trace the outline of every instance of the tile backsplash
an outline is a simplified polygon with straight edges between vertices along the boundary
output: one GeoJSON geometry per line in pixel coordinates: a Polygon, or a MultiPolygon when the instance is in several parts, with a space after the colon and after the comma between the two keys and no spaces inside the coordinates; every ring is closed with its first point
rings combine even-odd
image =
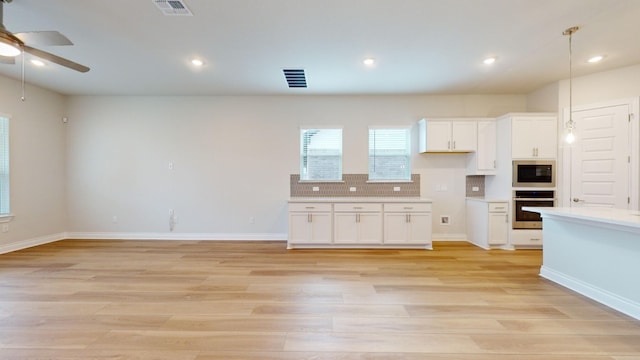
{"type": "Polygon", "coordinates": [[[485,196],[485,175],[470,175],[466,177],[466,197],[481,197],[485,196]],[[473,191],[474,186],[478,188],[478,191],[473,191]]]}
{"type": "Polygon", "coordinates": [[[299,174],[291,174],[290,179],[290,196],[293,197],[420,197],[420,174],[411,174],[411,182],[368,182],[368,174],[343,174],[343,181],[339,182],[311,182],[307,181],[301,182],[299,174]],[[313,191],[315,186],[318,191],[313,191]],[[394,192],[394,188],[400,189],[394,192]],[[353,187],[356,191],[351,191],[353,187]]]}

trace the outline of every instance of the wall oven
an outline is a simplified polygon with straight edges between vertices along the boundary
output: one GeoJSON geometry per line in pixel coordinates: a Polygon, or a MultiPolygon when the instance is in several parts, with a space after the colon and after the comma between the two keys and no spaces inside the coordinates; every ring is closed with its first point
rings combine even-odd
{"type": "Polygon", "coordinates": [[[512,165],[513,169],[512,184],[513,187],[555,187],[556,164],[554,160],[514,160],[512,165]]]}
{"type": "Polygon", "coordinates": [[[542,219],[540,214],[528,211],[524,211],[522,207],[555,207],[555,193],[551,190],[515,190],[513,193],[513,229],[542,229],[542,219]]]}

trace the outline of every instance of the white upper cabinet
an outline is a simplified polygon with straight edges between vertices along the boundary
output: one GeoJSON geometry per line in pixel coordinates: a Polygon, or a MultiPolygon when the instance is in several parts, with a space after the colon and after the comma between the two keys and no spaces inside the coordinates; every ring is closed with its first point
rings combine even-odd
{"type": "Polygon", "coordinates": [[[419,123],[419,152],[475,152],[477,148],[477,121],[465,119],[422,119],[419,123]]]}
{"type": "Polygon", "coordinates": [[[512,124],[512,159],[555,159],[557,156],[557,120],[555,116],[515,116],[511,118],[512,124]]]}
{"type": "Polygon", "coordinates": [[[496,175],[496,156],[497,152],[496,135],[496,123],[495,119],[486,118],[488,119],[477,119],[477,150],[475,153],[469,154],[467,161],[467,175],[496,175]]]}

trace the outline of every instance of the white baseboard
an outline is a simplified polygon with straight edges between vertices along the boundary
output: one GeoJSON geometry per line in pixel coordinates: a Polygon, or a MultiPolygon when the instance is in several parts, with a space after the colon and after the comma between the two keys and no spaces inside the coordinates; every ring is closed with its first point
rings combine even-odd
{"type": "Polygon", "coordinates": [[[574,278],[565,274],[546,267],[542,265],[540,272],[540,276],[557,283],[574,291],[585,296],[632,317],[640,320],[640,303],[622,297],[574,278]]]}
{"type": "Polygon", "coordinates": [[[466,234],[438,234],[434,233],[433,235],[432,233],[432,241],[467,241],[467,239],[466,234]]]}
{"type": "Polygon", "coordinates": [[[58,233],[60,234],[55,234],[38,237],[30,239],[23,240],[16,242],[8,244],[0,245],[0,254],[2,254],[20,250],[36,246],[58,241],[62,240],[68,237],[66,233],[58,233]]]}
{"type": "Polygon", "coordinates": [[[144,233],[138,232],[130,233],[108,232],[70,232],[66,234],[68,239],[106,240],[110,239],[121,240],[213,240],[218,241],[222,240],[247,241],[287,241],[287,233],[144,233]]]}

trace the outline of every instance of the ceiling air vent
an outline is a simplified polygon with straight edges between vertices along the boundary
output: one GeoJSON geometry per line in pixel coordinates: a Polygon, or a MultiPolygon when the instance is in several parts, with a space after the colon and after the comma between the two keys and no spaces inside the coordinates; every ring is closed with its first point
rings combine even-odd
{"type": "Polygon", "coordinates": [[[162,11],[165,16],[193,16],[193,15],[186,5],[183,0],[152,0],[158,8],[162,11]]]}
{"type": "Polygon", "coordinates": [[[287,81],[289,88],[306,88],[307,86],[306,80],[305,73],[304,69],[283,69],[283,72],[287,81]]]}

